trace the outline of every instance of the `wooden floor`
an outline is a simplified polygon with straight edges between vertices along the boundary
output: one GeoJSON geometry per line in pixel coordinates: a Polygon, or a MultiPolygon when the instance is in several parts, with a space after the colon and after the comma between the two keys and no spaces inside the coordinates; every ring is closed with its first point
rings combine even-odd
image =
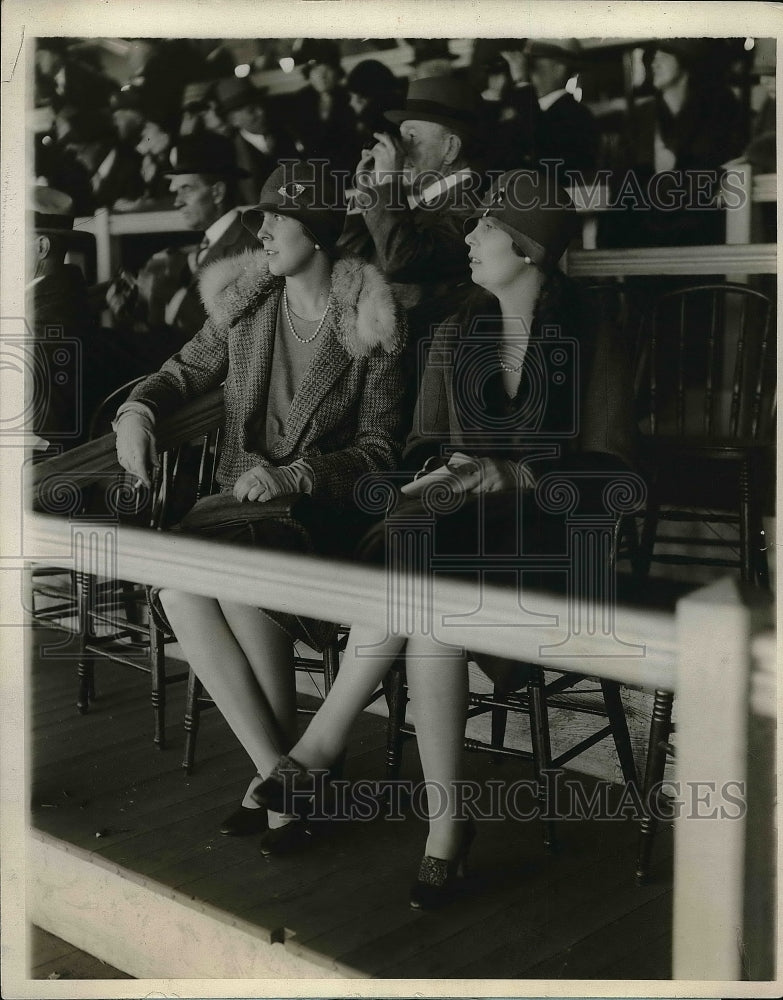
{"type": "Polygon", "coordinates": [[[127,974],[76,948],[66,941],[33,925],[30,935],[30,979],[63,980],[126,979],[131,978],[127,974]]]}
{"type": "MultiPolygon", "coordinates": [[[[154,749],[147,678],[124,667],[101,663],[97,677],[99,699],[86,717],[75,712],[75,669],[72,659],[40,656],[40,640],[53,634],[37,629],[32,668],[32,820],[34,827],[133,872],[144,875],[260,927],[268,940],[282,942],[292,953],[347,975],[398,978],[668,979],[671,973],[671,831],[664,827],[658,836],[653,884],[639,889],[632,880],[637,828],[632,820],[559,821],[560,851],[548,856],[543,849],[539,821],[482,821],[461,897],[447,910],[436,914],[411,911],[406,891],[423,849],[426,825],[408,812],[403,819],[325,823],[308,852],[288,859],[263,859],[256,838],[229,838],[218,835],[220,820],[237,805],[253,769],[216,709],[203,713],[194,774],[187,778],[181,768],[184,684],[169,688],[168,749],[154,749]]],[[[382,778],[384,727],[379,717],[364,716],[356,725],[348,754],[346,778],[382,778]]],[[[508,782],[531,777],[524,764],[493,765],[484,755],[468,759],[470,778],[508,782]]],[[[420,777],[414,742],[406,746],[403,778],[420,777]]],[[[588,792],[595,782],[586,777],[583,786],[588,792]]]]}

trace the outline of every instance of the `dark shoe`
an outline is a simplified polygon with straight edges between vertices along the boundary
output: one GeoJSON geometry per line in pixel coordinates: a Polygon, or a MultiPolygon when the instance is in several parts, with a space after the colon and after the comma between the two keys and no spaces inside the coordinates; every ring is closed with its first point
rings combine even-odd
{"type": "Polygon", "coordinates": [[[425,855],[421,861],[416,881],[410,889],[410,906],[415,909],[428,910],[438,909],[451,902],[456,894],[459,879],[464,877],[468,853],[475,835],[475,828],[472,822],[468,822],[463,838],[463,843],[456,859],[447,860],[425,855]]]}
{"type": "Polygon", "coordinates": [[[268,829],[267,811],[264,807],[249,808],[241,806],[223,821],[220,828],[220,834],[228,836],[245,836],[262,833],[268,829]]]}
{"type": "Polygon", "coordinates": [[[306,849],[312,842],[312,837],[306,823],[301,820],[294,820],[281,827],[267,830],[260,842],[260,849],[263,856],[278,856],[290,854],[306,849]]]}
{"type": "Polygon", "coordinates": [[[261,805],[275,812],[295,815],[302,819],[306,819],[312,814],[315,800],[321,795],[323,784],[328,774],[326,770],[309,771],[292,758],[283,755],[278,761],[269,776],[251,792],[251,797],[261,805]]]}

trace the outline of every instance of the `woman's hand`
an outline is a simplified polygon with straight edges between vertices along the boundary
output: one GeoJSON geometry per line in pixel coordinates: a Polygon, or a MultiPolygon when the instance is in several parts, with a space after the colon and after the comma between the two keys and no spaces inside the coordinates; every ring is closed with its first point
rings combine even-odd
{"type": "Polygon", "coordinates": [[[420,496],[428,486],[438,482],[449,488],[455,493],[479,494],[513,490],[520,485],[527,486],[533,485],[533,476],[524,464],[513,460],[493,458],[478,458],[455,452],[449,459],[447,463],[402,488],[402,492],[407,496],[420,496]]]}
{"type": "Polygon", "coordinates": [[[309,471],[301,465],[274,467],[260,464],[251,468],[238,479],[233,488],[234,497],[239,501],[264,502],[281,495],[310,492],[312,488],[312,477],[309,471]]]}
{"type": "Polygon", "coordinates": [[[156,446],[153,420],[148,416],[140,412],[130,410],[124,412],[115,420],[113,427],[116,433],[116,445],[118,461],[123,468],[140,479],[148,488],[151,484],[152,470],[158,467],[159,463],[156,446]]]}

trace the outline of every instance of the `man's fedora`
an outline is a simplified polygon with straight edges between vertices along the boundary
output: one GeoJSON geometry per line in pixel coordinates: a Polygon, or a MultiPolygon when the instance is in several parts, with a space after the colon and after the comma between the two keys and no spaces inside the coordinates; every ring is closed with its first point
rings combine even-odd
{"type": "Polygon", "coordinates": [[[532,39],[528,39],[523,51],[529,59],[542,58],[549,58],[570,65],[578,62],[582,55],[582,47],[578,40],[573,38],[559,39],[532,39]]]}
{"type": "Polygon", "coordinates": [[[450,62],[460,58],[450,50],[447,39],[432,39],[421,38],[417,39],[406,39],[413,51],[413,57],[407,65],[417,66],[423,63],[435,60],[443,60],[450,62]]]}
{"type": "Polygon", "coordinates": [[[461,80],[446,76],[422,78],[411,82],[404,108],[386,111],[385,116],[389,121],[397,124],[406,120],[429,121],[462,131],[474,132],[480,124],[482,101],[476,90],[461,80]]]}
{"type": "Polygon", "coordinates": [[[185,85],[181,105],[183,111],[198,110],[203,110],[206,106],[210,96],[211,88],[210,82],[201,81],[199,82],[192,82],[185,85]]]}
{"type": "Polygon", "coordinates": [[[205,130],[180,137],[170,156],[171,168],[166,171],[166,176],[189,174],[204,174],[238,178],[245,178],[250,176],[246,170],[237,166],[234,146],[231,140],[216,133],[205,130]]]}
{"type": "Polygon", "coordinates": [[[74,229],[74,204],[72,198],[62,191],[43,185],[35,185],[31,189],[27,212],[29,222],[37,235],[54,235],[68,238],[69,242],[93,241],[92,234],[74,229]]]}
{"type": "Polygon", "coordinates": [[[233,77],[219,80],[215,86],[215,94],[221,110],[225,113],[258,103],[262,98],[265,91],[254,86],[246,80],[233,77]]]}

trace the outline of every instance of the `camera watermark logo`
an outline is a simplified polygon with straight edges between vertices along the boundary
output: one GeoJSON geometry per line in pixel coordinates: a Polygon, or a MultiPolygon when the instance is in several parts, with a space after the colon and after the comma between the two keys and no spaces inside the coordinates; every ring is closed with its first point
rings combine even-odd
{"type": "Polygon", "coordinates": [[[22,407],[13,412],[5,411],[0,418],[0,436],[7,438],[33,432],[51,441],[68,441],[80,437],[83,432],[85,416],[83,410],[83,359],[82,345],[78,339],[65,336],[64,327],[55,324],[45,326],[34,335],[24,318],[0,319],[0,360],[5,398],[23,399],[22,407]]]}

